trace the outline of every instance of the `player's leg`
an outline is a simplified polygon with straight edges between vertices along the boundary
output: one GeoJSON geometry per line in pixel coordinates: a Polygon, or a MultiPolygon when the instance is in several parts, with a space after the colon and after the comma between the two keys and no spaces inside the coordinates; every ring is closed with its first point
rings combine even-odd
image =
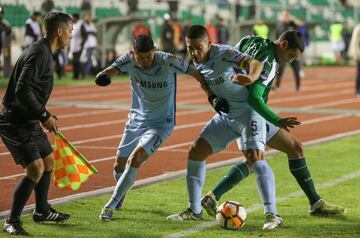
{"type": "Polygon", "coordinates": [[[28,233],[21,227],[20,216],[25,205],[32,192],[39,181],[44,171],[44,165],[40,155],[34,144],[30,143],[31,137],[31,129],[20,125],[16,126],[8,123],[1,126],[0,135],[5,145],[11,154],[16,163],[21,165],[25,171],[25,175],[16,186],[13,196],[12,206],[10,212],[10,217],[5,222],[3,230],[6,233],[18,235],[28,235],[28,233]]]}
{"type": "Polygon", "coordinates": [[[185,220],[201,220],[202,216],[201,211],[201,197],[202,189],[205,179],[206,170],[205,163],[206,158],[210,155],[218,152],[225,148],[234,138],[236,136],[230,131],[229,124],[229,120],[226,118],[217,114],[208,123],[201,132],[198,139],[192,145],[188,154],[188,158],[187,173],[186,177],[189,202],[189,208],[179,213],[174,214],[167,217],[168,220],[180,221],[185,220]]]}
{"type": "MultiPolygon", "coordinates": [[[[136,176],[140,167],[160,146],[166,139],[170,134],[173,128],[166,128],[162,126],[156,127],[147,127],[142,129],[138,128],[137,133],[144,133],[135,137],[132,141],[138,141],[137,145],[131,154],[130,154],[123,173],[117,182],[115,189],[111,198],[108,202],[104,207],[99,217],[103,221],[111,220],[112,216],[112,212],[116,207],[121,200],[130,189],[135,182],[136,176]]],[[[122,140],[125,144],[118,152],[118,156],[121,156],[126,151],[128,146],[131,146],[131,142],[126,146],[126,140],[122,140]]]]}
{"type": "MultiPolygon", "coordinates": [[[[243,151],[249,149],[265,149],[265,138],[266,132],[264,123],[265,123],[263,119],[252,111],[251,110],[246,117],[242,117],[242,121],[237,122],[240,124],[246,125],[239,133],[240,136],[237,140],[238,148],[243,151]],[[243,142],[246,141],[246,143],[243,142]]],[[[209,194],[213,196],[216,201],[220,200],[221,196],[238,184],[242,180],[248,176],[250,172],[250,167],[251,165],[249,161],[256,161],[255,159],[253,160],[249,159],[248,162],[244,161],[241,161],[230,169],[228,173],[222,179],[209,194]]]]}
{"type": "Polygon", "coordinates": [[[168,220],[176,221],[189,220],[202,220],[201,203],[201,198],[202,188],[205,181],[205,176],[206,172],[205,161],[208,156],[212,154],[212,150],[210,144],[203,138],[199,137],[193,144],[190,149],[188,156],[187,173],[186,178],[188,195],[189,207],[183,211],[179,213],[174,214],[167,217],[168,220]]]}
{"type": "Polygon", "coordinates": [[[357,60],[357,70],[356,85],[356,92],[355,92],[357,97],[360,97],[360,60],[357,60]]]}
{"type": "Polygon", "coordinates": [[[301,76],[300,78],[301,64],[300,60],[296,59],[292,62],[291,61],[291,66],[293,70],[295,79],[295,88],[298,93],[300,90],[301,76]]]}
{"type": "Polygon", "coordinates": [[[33,219],[35,222],[52,221],[59,222],[64,221],[70,218],[70,215],[58,212],[52,208],[48,202],[48,193],[51,179],[51,175],[54,164],[54,156],[53,151],[46,134],[44,132],[37,124],[33,130],[32,134],[33,142],[37,147],[44,164],[44,171],[41,178],[37,184],[34,189],[35,195],[36,205],[34,210],[33,219]]]}
{"type": "MultiPolygon", "coordinates": [[[[128,156],[117,156],[115,160],[113,174],[113,176],[116,184],[118,182],[121,177],[121,176],[125,170],[126,165],[128,158],[128,156]]],[[[119,201],[115,208],[115,210],[122,208],[125,198],[125,194],[119,201]]]]}
{"type": "MultiPolygon", "coordinates": [[[[240,118],[232,122],[232,130],[236,133],[237,141],[239,149],[243,151],[249,149],[265,149],[265,139],[266,133],[265,126],[265,122],[259,115],[249,108],[245,108],[240,118]]],[[[238,184],[242,180],[248,176],[250,172],[249,164],[244,161],[240,161],[239,163],[232,167],[229,171],[223,178],[208,195],[218,201],[220,200],[221,196],[238,184]]]]}
{"type": "MultiPolygon", "coordinates": [[[[281,129],[268,141],[267,145],[273,148],[282,152],[286,153],[288,157],[289,167],[290,171],[295,178],[299,185],[306,195],[309,201],[311,208],[311,214],[316,215],[337,215],[345,213],[345,209],[341,207],[324,202],[318,194],[315,187],[313,180],[311,176],[304,157],[303,145],[290,133],[285,130],[281,129]]],[[[270,128],[275,127],[269,123],[270,128]]]]}
{"type": "Polygon", "coordinates": [[[37,184],[34,189],[35,195],[36,205],[33,214],[33,220],[36,222],[42,222],[46,221],[61,222],[69,219],[70,215],[56,211],[54,208],[52,208],[48,201],[48,193],[51,179],[51,175],[52,169],[54,165],[54,156],[52,152],[46,156],[42,159],[44,164],[44,172],[41,178],[37,184]]]}

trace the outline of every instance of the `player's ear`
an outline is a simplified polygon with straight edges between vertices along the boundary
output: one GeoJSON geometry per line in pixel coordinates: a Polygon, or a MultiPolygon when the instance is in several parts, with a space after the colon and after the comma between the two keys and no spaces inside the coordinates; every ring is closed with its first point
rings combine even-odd
{"type": "Polygon", "coordinates": [[[61,36],[63,30],[62,27],[58,27],[57,30],[57,35],[60,36],[61,36]]]}
{"type": "Polygon", "coordinates": [[[281,48],[286,49],[288,48],[288,41],[286,40],[284,40],[280,42],[280,44],[281,48]]]}

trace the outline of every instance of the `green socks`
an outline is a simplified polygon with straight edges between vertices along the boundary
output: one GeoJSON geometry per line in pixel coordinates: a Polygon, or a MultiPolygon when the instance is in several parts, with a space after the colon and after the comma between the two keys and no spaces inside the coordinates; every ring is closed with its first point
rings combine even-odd
{"type": "Polygon", "coordinates": [[[306,162],[304,158],[298,158],[300,159],[289,160],[289,165],[290,171],[292,174],[296,179],[298,183],[308,198],[310,202],[310,205],[312,205],[320,199],[320,197],[317,193],[312,179],[310,175],[310,173],[307,167],[306,162]]]}
{"type": "Polygon", "coordinates": [[[246,178],[249,174],[249,169],[245,163],[244,162],[240,162],[231,168],[230,170],[223,178],[218,184],[213,191],[216,200],[219,201],[219,200],[223,194],[230,190],[239,183],[242,179],[246,178]]]}

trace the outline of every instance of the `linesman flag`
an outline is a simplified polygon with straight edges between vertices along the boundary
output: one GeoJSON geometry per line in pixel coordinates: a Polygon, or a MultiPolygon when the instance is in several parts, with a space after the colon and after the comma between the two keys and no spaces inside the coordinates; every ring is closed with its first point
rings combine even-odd
{"type": "Polygon", "coordinates": [[[80,185],[87,180],[90,175],[97,173],[96,168],[91,165],[82,154],[78,152],[76,148],[65,138],[63,134],[58,131],[55,134],[54,157],[54,182],[55,186],[61,188],[65,188],[75,190],[79,189],[80,185]]]}

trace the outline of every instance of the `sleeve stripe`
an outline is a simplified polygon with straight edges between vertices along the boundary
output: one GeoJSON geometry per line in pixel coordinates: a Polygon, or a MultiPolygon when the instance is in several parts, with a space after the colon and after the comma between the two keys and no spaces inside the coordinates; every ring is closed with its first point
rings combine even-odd
{"type": "Polygon", "coordinates": [[[266,80],[265,78],[263,82],[264,85],[268,85],[275,76],[276,72],[276,68],[277,64],[275,61],[275,58],[272,63],[272,68],[266,80]]]}

